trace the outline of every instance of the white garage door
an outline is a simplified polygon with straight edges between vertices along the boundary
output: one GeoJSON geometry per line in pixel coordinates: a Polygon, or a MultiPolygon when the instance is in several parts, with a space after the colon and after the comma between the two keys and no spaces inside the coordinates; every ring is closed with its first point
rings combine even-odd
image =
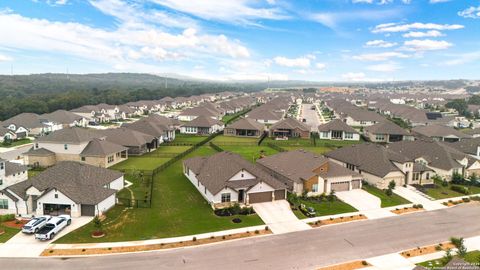
{"type": "Polygon", "coordinates": [[[348,181],[346,182],[342,182],[332,183],[331,186],[331,190],[336,191],[334,192],[343,191],[348,191],[349,189],[349,183],[348,181]]]}

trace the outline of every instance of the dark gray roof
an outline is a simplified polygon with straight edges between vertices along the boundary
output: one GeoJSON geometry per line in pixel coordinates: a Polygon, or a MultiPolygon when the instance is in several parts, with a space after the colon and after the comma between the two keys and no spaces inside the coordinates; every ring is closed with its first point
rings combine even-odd
{"type": "Polygon", "coordinates": [[[294,182],[301,183],[305,180],[307,180],[316,175],[319,175],[323,178],[339,177],[352,175],[359,176],[359,174],[345,168],[328,160],[328,159],[320,155],[310,152],[302,150],[294,150],[296,151],[283,152],[257,160],[258,163],[288,178],[294,182]],[[328,171],[317,173],[313,171],[326,163],[328,163],[328,171]]]}
{"type": "Polygon", "coordinates": [[[226,152],[221,152],[208,157],[196,157],[185,160],[184,164],[194,172],[200,181],[212,194],[216,194],[226,187],[236,188],[244,186],[250,188],[260,182],[264,182],[275,189],[285,189],[285,185],[278,180],[271,176],[258,166],[247,161],[237,154],[226,152]],[[256,177],[256,179],[229,181],[229,179],[242,170],[245,170],[256,177]]]}
{"type": "Polygon", "coordinates": [[[1,121],[0,123],[0,136],[2,136],[2,138],[8,133],[14,133],[13,131],[7,128],[3,127],[1,121]]]}
{"type": "Polygon", "coordinates": [[[8,161],[1,159],[0,158],[0,162],[4,162],[5,164],[5,175],[8,176],[22,172],[24,172],[28,170],[27,166],[26,166],[8,161]]]}
{"type": "Polygon", "coordinates": [[[419,172],[434,171],[423,164],[421,163],[415,162],[413,166],[413,172],[419,172]]]}
{"type": "Polygon", "coordinates": [[[17,200],[19,199],[12,194],[6,189],[3,190],[0,190],[0,194],[5,195],[15,202],[19,201],[17,200]]]}
{"type": "Polygon", "coordinates": [[[224,123],[218,120],[212,118],[208,116],[199,116],[197,117],[191,121],[183,124],[182,126],[187,127],[211,127],[215,125],[223,126],[225,124],[224,123]]]}
{"type": "Polygon", "coordinates": [[[87,156],[105,157],[105,156],[121,152],[127,150],[127,148],[121,145],[117,144],[104,140],[96,139],[91,140],[88,144],[80,154],[80,156],[87,156]]]}
{"type": "Polygon", "coordinates": [[[141,146],[147,143],[151,143],[155,138],[153,136],[131,129],[123,127],[111,129],[101,130],[97,131],[105,136],[106,136],[106,140],[113,143],[129,147],[134,146],[141,146]]]}
{"type": "Polygon", "coordinates": [[[378,144],[366,143],[362,144],[343,147],[332,151],[325,154],[327,157],[354,165],[360,170],[381,177],[383,177],[391,172],[402,172],[399,168],[395,166],[393,162],[405,163],[412,160],[404,155],[397,153],[378,144]]]}
{"type": "Polygon", "coordinates": [[[467,157],[465,154],[445,144],[439,142],[433,141],[415,140],[417,141],[406,141],[396,142],[391,144],[387,146],[391,150],[408,157],[411,159],[415,159],[422,158],[426,160],[429,166],[441,169],[448,170],[455,168],[459,168],[463,166],[456,160],[461,160],[467,157]]]}
{"type": "Polygon", "coordinates": [[[6,127],[10,125],[10,124],[14,124],[18,127],[19,126],[29,129],[44,127],[46,126],[41,122],[40,117],[38,114],[32,113],[22,113],[17,115],[2,122],[2,125],[6,127]]]}
{"type": "Polygon", "coordinates": [[[284,114],[284,113],[280,111],[276,111],[271,108],[262,106],[257,108],[256,108],[251,111],[247,113],[247,118],[250,118],[260,120],[277,120],[277,121],[281,120],[284,114]]]}
{"type": "Polygon", "coordinates": [[[7,189],[13,192],[23,199],[26,199],[26,190],[32,186],[41,191],[48,191],[52,189],[57,189],[78,204],[96,204],[104,200],[116,192],[115,190],[103,187],[124,175],[119,172],[77,162],[69,161],[63,161],[26,181],[21,182],[8,187],[7,189]]]}
{"type": "Polygon", "coordinates": [[[165,131],[171,130],[171,128],[165,125],[159,124],[151,119],[144,118],[132,123],[124,124],[121,126],[123,127],[141,132],[152,136],[156,138],[158,138],[162,136],[167,132],[165,131]]]}
{"type": "Polygon", "coordinates": [[[471,139],[463,140],[456,142],[448,144],[449,146],[454,148],[464,153],[471,155],[477,155],[477,150],[480,146],[480,138],[473,138],[471,139]]]}
{"type": "Polygon", "coordinates": [[[229,128],[240,129],[251,130],[255,130],[264,131],[266,126],[260,123],[259,123],[253,119],[249,118],[242,118],[238,120],[227,126],[229,128]]]}
{"type": "Polygon", "coordinates": [[[41,142],[65,143],[78,144],[88,142],[95,138],[102,138],[103,136],[95,131],[84,128],[74,127],[70,127],[53,132],[48,135],[37,138],[36,141],[41,142]]]}
{"type": "Polygon", "coordinates": [[[368,127],[364,127],[364,131],[372,134],[379,134],[398,135],[402,135],[406,136],[411,134],[391,121],[383,121],[385,122],[380,122],[368,127]]]}
{"type": "Polygon", "coordinates": [[[55,155],[55,153],[47,149],[43,148],[34,149],[34,147],[33,147],[23,155],[32,156],[41,156],[43,157],[48,156],[55,155]]]}
{"type": "Polygon", "coordinates": [[[453,128],[441,125],[428,125],[426,126],[419,126],[412,129],[412,131],[425,136],[428,137],[438,137],[455,136],[459,138],[471,138],[471,136],[467,134],[461,132],[453,128]]]}
{"type": "Polygon", "coordinates": [[[295,119],[291,118],[286,118],[274,124],[270,127],[271,130],[276,129],[295,129],[297,128],[304,131],[310,131],[310,127],[303,123],[295,119]]]}
{"type": "Polygon", "coordinates": [[[49,121],[62,124],[70,124],[74,123],[74,122],[82,119],[82,117],[76,114],[69,111],[62,110],[58,110],[51,113],[41,115],[40,118],[49,120],[49,121]]]}
{"type": "Polygon", "coordinates": [[[207,107],[203,106],[199,106],[199,107],[188,108],[181,112],[180,115],[183,116],[204,116],[213,117],[217,117],[221,114],[219,112],[207,107]]]}
{"type": "Polygon", "coordinates": [[[353,133],[358,133],[355,129],[349,126],[343,121],[339,119],[335,119],[323,125],[319,125],[318,128],[319,132],[337,131],[341,131],[353,133]]]}

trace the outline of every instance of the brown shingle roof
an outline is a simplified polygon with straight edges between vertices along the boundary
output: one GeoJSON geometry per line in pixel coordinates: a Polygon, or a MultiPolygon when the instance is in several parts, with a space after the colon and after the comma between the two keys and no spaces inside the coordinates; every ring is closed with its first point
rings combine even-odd
{"type": "Polygon", "coordinates": [[[199,116],[197,117],[191,121],[184,124],[181,126],[188,127],[211,127],[215,125],[223,126],[224,125],[223,122],[217,120],[207,116],[199,116]]]}
{"type": "Polygon", "coordinates": [[[392,122],[388,121],[383,121],[385,122],[380,122],[371,126],[367,127],[364,128],[365,132],[373,134],[379,134],[398,135],[402,135],[406,136],[411,134],[405,130],[392,122]]]}
{"type": "Polygon", "coordinates": [[[72,128],[67,128],[55,131],[46,136],[44,136],[37,138],[37,142],[45,142],[64,143],[68,143],[77,144],[84,143],[90,141],[95,138],[102,138],[103,136],[95,131],[84,128],[74,127],[70,127],[72,128]]]}
{"type": "Polygon", "coordinates": [[[412,131],[425,136],[428,137],[444,137],[453,135],[459,138],[471,138],[471,136],[467,134],[461,132],[453,128],[441,125],[428,125],[426,126],[421,126],[413,128],[412,131]]]}
{"type": "Polygon", "coordinates": [[[125,128],[124,126],[120,128],[101,130],[98,132],[106,136],[106,140],[110,142],[128,147],[137,146],[141,146],[150,143],[154,140],[154,137],[150,135],[131,129],[125,128]]]}
{"type": "Polygon", "coordinates": [[[335,119],[323,125],[319,125],[318,129],[320,132],[337,131],[341,131],[353,133],[359,133],[356,130],[349,126],[343,121],[339,119],[335,119]]]}
{"type": "Polygon", "coordinates": [[[274,124],[270,127],[271,130],[276,129],[295,129],[297,128],[304,131],[310,131],[310,127],[302,123],[295,119],[291,118],[286,118],[274,124]]]}
{"type": "Polygon", "coordinates": [[[242,118],[227,126],[229,128],[239,129],[254,130],[264,131],[266,126],[260,123],[259,123],[253,119],[249,118],[242,118]]]}
{"type": "Polygon", "coordinates": [[[95,139],[91,140],[88,144],[80,154],[80,156],[87,156],[105,157],[105,156],[121,152],[127,150],[127,148],[121,145],[116,144],[105,140],[95,139]]]}

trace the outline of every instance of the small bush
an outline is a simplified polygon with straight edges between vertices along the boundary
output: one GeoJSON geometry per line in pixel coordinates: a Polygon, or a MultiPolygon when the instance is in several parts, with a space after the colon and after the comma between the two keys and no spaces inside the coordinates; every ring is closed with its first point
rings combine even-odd
{"type": "Polygon", "coordinates": [[[15,214],[6,214],[4,215],[0,215],[0,222],[4,222],[11,221],[15,220],[15,214]]]}
{"type": "Polygon", "coordinates": [[[442,247],[438,245],[436,246],[435,247],[436,252],[437,251],[441,251],[442,249],[442,247]]]}
{"type": "Polygon", "coordinates": [[[259,230],[254,230],[256,231],[253,233],[258,234],[260,233],[259,230]]]}
{"type": "Polygon", "coordinates": [[[369,265],[368,264],[366,261],[362,261],[362,265],[365,266],[369,265]]]}
{"type": "Polygon", "coordinates": [[[193,242],[197,241],[197,239],[198,238],[194,237],[192,239],[193,242]]]}
{"type": "Polygon", "coordinates": [[[461,199],[463,200],[462,201],[466,203],[470,202],[470,198],[466,197],[461,199]]]}
{"type": "Polygon", "coordinates": [[[470,197],[470,199],[476,201],[480,201],[480,196],[472,196],[474,197],[470,197]]]}
{"type": "Polygon", "coordinates": [[[265,226],[265,231],[269,231],[269,227],[267,226],[265,226]]]}
{"type": "Polygon", "coordinates": [[[87,249],[82,249],[82,252],[85,252],[86,250],[87,249]]]}
{"type": "Polygon", "coordinates": [[[450,188],[451,190],[467,195],[470,193],[469,189],[467,187],[456,185],[452,185],[450,188]]]}
{"type": "Polygon", "coordinates": [[[222,239],[225,240],[226,238],[225,234],[224,236],[223,234],[222,239]]]}

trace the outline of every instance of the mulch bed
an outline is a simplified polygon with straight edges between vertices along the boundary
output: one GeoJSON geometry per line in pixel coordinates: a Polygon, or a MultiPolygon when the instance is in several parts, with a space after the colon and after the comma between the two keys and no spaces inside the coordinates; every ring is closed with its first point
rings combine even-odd
{"type": "Polygon", "coordinates": [[[16,220],[8,221],[2,223],[4,226],[17,229],[21,229],[23,226],[24,225],[29,222],[29,220],[21,219],[20,220],[16,220]]]}
{"type": "Polygon", "coordinates": [[[401,208],[389,211],[395,214],[401,215],[402,214],[414,212],[421,211],[425,210],[422,208],[415,208],[411,207],[407,207],[405,208],[401,208]]]}
{"type": "Polygon", "coordinates": [[[367,217],[361,214],[357,215],[349,216],[346,217],[332,218],[324,220],[320,220],[313,223],[309,223],[309,225],[315,228],[315,227],[319,227],[325,225],[335,224],[359,220],[367,219],[367,217]]]}
{"type": "Polygon", "coordinates": [[[365,268],[371,266],[368,262],[364,261],[354,261],[352,262],[344,263],[330,266],[324,267],[317,269],[318,270],[351,270],[365,268]]]}
{"type": "Polygon", "coordinates": [[[400,255],[406,258],[407,258],[429,254],[434,253],[440,251],[444,251],[450,248],[452,249],[456,247],[451,243],[449,242],[445,242],[437,245],[433,245],[421,247],[417,247],[417,248],[401,252],[400,255]]]}
{"type": "Polygon", "coordinates": [[[260,230],[256,231],[234,234],[223,236],[212,237],[204,239],[193,239],[189,241],[172,243],[159,244],[143,245],[127,247],[96,248],[78,249],[47,249],[42,252],[41,256],[59,256],[88,255],[105,254],[122,253],[146,251],[158,250],[167,249],[200,245],[219,242],[223,241],[230,240],[245,238],[255,236],[272,234],[270,230],[260,230]]]}

